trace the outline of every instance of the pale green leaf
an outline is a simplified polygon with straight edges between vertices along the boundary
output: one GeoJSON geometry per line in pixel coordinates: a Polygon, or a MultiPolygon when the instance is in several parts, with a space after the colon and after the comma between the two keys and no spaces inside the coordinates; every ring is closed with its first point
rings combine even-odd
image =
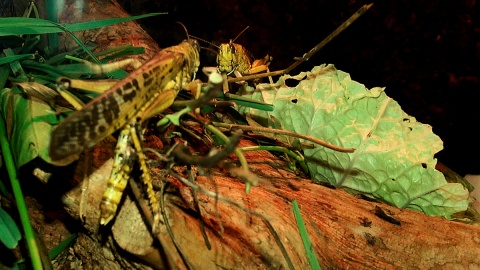
{"type": "Polygon", "coordinates": [[[268,122],[271,116],[280,120],[285,129],[312,136],[342,147],[357,149],[354,153],[341,153],[319,146],[313,149],[305,149],[304,153],[313,179],[330,183],[334,186],[350,189],[399,207],[419,210],[428,214],[450,218],[453,213],[466,210],[468,205],[468,191],[460,184],[448,184],[442,173],[435,169],[436,161],[433,155],[443,148],[443,143],[439,137],[432,132],[431,126],[417,122],[415,118],[406,114],[396,101],[386,95],[383,88],[373,88],[369,90],[362,84],[351,80],[349,74],[335,69],[333,65],[323,65],[314,68],[311,72],[302,73],[295,77],[287,75],[280,78],[275,86],[259,85],[250,96],[263,102],[272,104],[276,107],[272,113],[249,109],[244,111],[268,122]],[[284,82],[288,79],[301,80],[296,87],[287,87],[284,82]]]}
{"type": "Polygon", "coordinates": [[[19,90],[6,88],[1,91],[0,96],[0,109],[6,122],[9,141],[17,169],[24,165],[35,158],[40,157],[49,163],[50,159],[48,152],[48,148],[50,140],[50,134],[53,129],[59,120],[50,106],[46,103],[25,94],[19,90]]]}

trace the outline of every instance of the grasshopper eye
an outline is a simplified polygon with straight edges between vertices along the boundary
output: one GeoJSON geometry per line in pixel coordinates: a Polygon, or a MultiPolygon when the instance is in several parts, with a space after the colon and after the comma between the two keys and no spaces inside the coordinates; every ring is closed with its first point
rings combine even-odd
{"type": "Polygon", "coordinates": [[[234,47],[233,43],[229,43],[230,50],[232,54],[235,54],[236,52],[235,45],[234,47]]]}
{"type": "Polygon", "coordinates": [[[200,46],[198,42],[199,41],[193,39],[192,41],[191,39],[192,48],[193,46],[196,51],[200,51],[200,46]]]}

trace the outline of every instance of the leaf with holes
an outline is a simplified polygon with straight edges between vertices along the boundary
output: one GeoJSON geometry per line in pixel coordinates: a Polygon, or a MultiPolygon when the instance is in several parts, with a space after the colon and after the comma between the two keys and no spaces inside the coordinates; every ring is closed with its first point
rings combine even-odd
{"type": "Polygon", "coordinates": [[[316,66],[311,72],[303,72],[296,76],[283,75],[274,86],[264,84],[258,85],[256,90],[246,95],[263,102],[275,105],[274,112],[265,112],[246,108],[242,111],[268,123],[272,117],[279,119],[285,129],[315,137],[339,146],[356,149],[355,153],[342,153],[318,146],[313,149],[305,149],[304,153],[313,179],[330,183],[334,186],[350,189],[399,207],[422,211],[426,214],[450,218],[453,213],[466,210],[468,203],[468,191],[461,184],[447,183],[443,174],[435,169],[436,161],[433,155],[443,148],[443,143],[439,137],[432,132],[431,126],[417,122],[415,118],[406,114],[396,101],[386,95],[383,88],[376,87],[369,90],[362,84],[351,80],[349,74],[335,69],[333,65],[316,66]],[[286,87],[285,80],[300,80],[296,87],[286,87]]]}

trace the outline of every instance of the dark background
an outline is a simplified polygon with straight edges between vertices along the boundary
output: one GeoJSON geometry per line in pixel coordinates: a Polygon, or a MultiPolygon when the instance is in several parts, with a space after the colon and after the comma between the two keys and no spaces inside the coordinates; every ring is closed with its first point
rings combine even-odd
{"type": "MultiPolygon", "coordinates": [[[[373,7],[307,62],[302,64],[290,73],[310,70],[313,66],[331,62],[339,69],[349,73],[353,79],[364,84],[369,88],[377,86],[386,87],[386,94],[398,101],[404,111],[423,123],[430,124],[444,142],[444,149],[436,155],[439,160],[460,174],[480,173],[480,142],[476,131],[480,124],[479,112],[480,108],[480,25],[479,21],[480,5],[474,0],[422,1],[374,1],[373,7]]],[[[258,58],[269,54],[273,56],[271,70],[284,69],[292,63],[295,56],[302,56],[360,8],[371,1],[338,0],[324,1],[301,0],[297,1],[248,1],[244,0],[230,1],[143,1],[123,0],[122,4],[129,12],[135,15],[151,12],[168,12],[169,14],[139,21],[143,26],[158,42],[161,47],[173,45],[186,38],[184,32],[174,21],[180,21],[186,26],[190,34],[217,44],[231,40],[246,27],[251,26],[236,42],[246,47],[258,58]]],[[[202,56],[202,62],[214,66],[214,55],[202,56]]]]}

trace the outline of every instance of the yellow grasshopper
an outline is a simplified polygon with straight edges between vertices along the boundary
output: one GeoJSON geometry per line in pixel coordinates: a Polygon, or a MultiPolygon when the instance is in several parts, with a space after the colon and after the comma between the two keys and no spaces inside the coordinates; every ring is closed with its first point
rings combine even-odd
{"type": "Polygon", "coordinates": [[[235,37],[235,39],[229,41],[229,43],[223,43],[218,47],[217,62],[217,67],[220,73],[226,73],[229,77],[232,73],[237,77],[242,77],[240,76],[254,74],[267,71],[272,59],[268,54],[264,58],[255,60],[253,56],[246,48],[241,45],[234,42],[242,33],[248,29],[248,25],[242,32],[235,37]]]}
{"type": "Polygon", "coordinates": [[[51,136],[49,152],[52,161],[64,165],[76,160],[84,149],[91,147],[117,130],[123,128],[116,149],[115,165],[110,178],[107,190],[104,195],[101,207],[101,224],[105,225],[114,217],[133,162],[133,158],[138,157],[142,174],[142,179],[147,188],[148,195],[152,209],[155,214],[154,221],[154,229],[160,219],[159,212],[159,204],[155,197],[151,180],[145,161],[146,159],[139,140],[139,127],[142,121],[168,108],[173,102],[178,92],[193,80],[200,64],[199,55],[200,48],[196,40],[187,40],[177,45],[163,49],[156,56],[134,71],[98,97],[87,104],[80,110],[74,112],[56,127],[51,136]],[[132,149],[136,151],[136,155],[132,154],[132,149]]]}
{"type": "Polygon", "coordinates": [[[243,30],[232,40],[232,39],[227,43],[223,43],[218,46],[210,42],[200,38],[196,38],[217,48],[216,67],[204,67],[203,71],[207,73],[213,72],[215,70],[222,74],[224,80],[224,84],[223,88],[225,93],[229,91],[228,86],[227,78],[232,75],[239,79],[235,81],[241,81],[241,78],[246,75],[256,74],[269,71],[268,67],[272,61],[272,57],[268,55],[261,59],[255,59],[250,51],[241,45],[234,42],[250,27],[248,26],[243,30]]]}

